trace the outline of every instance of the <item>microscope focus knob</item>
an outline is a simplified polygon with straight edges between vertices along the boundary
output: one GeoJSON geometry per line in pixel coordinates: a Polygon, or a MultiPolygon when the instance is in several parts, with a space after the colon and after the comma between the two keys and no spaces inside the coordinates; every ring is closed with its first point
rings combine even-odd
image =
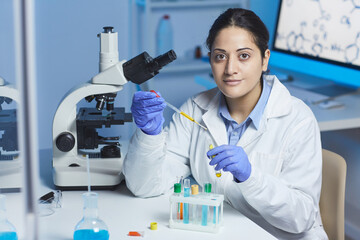
{"type": "Polygon", "coordinates": [[[56,141],[56,145],[59,150],[63,152],[68,152],[72,150],[75,144],[75,139],[73,135],[71,133],[67,132],[63,132],[57,137],[56,141]]]}

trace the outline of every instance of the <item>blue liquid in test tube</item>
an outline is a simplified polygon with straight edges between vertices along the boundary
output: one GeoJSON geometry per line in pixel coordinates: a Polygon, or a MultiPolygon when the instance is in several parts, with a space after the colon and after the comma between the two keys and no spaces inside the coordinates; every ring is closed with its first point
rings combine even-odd
{"type": "MultiPolygon", "coordinates": [[[[202,223],[201,221],[202,226],[207,226],[208,217],[208,213],[209,207],[208,205],[203,205],[202,208],[202,223]]],[[[205,193],[206,194],[210,194],[211,192],[211,185],[210,183],[206,183],[204,187],[205,193]]]]}
{"type": "MultiPolygon", "coordinates": [[[[183,216],[183,222],[184,224],[188,224],[189,222],[189,205],[188,203],[184,203],[183,216]]],[[[185,179],[184,182],[184,197],[190,197],[190,179],[185,179]]]]}
{"type": "Polygon", "coordinates": [[[207,226],[208,211],[208,207],[207,205],[203,205],[202,208],[202,226],[207,226]]]}

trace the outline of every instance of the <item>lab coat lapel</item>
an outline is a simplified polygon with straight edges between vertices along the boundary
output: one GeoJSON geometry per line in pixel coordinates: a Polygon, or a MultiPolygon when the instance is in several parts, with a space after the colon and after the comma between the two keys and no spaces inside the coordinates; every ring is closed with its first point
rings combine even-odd
{"type": "Polygon", "coordinates": [[[219,146],[228,143],[226,130],[225,125],[223,121],[218,115],[218,108],[214,106],[215,107],[210,108],[202,117],[203,120],[207,127],[210,134],[214,139],[218,147],[219,146]]]}
{"type": "Polygon", "coordinates": [[[257,128],[252,124],[249,126],[241,137],[237,145],[242,147],[244,148],[251,143],[257,140],[266,130],[266,126],[267,126],[266,122],[267,120],[265,116],[265,114],[263,114],[262,119],[261,118],[259,129],[255,129],[257,128]]]}
{"type": "Polygon", "coordinates": [[[245,147],[259,138],[267,129],[267,123],[270,118],[274,118],[283,116],[289,114],[291,110],[291,97],[288,91],[280,82],[275,76],[265,75],[265,79],[272,88],[271,93],[269,97],[268,102],[261,119],[259,128],[257,130],[252,123],[246,130],[238,143],[238,147],[239,146],[245,147]]]}

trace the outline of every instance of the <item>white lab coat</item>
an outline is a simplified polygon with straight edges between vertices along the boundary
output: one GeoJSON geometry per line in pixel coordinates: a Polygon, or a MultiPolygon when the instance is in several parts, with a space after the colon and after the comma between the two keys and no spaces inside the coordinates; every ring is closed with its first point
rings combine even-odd
{"type": "MultiPolygon", "coordinates": [[[[320,196],[322,167],[322,160],[320,134],[317,122],[311,110],[300,100],[291,96],[289,92],[275,76],[263,76],[268,84],[272,86],[272,90],[259,125],[258,131],[251,123],[244,133],[237,145],[242,147],[248,155],[252,168],[251,176],[244,182],[240,183],[235,182],[231,173],[225,171],[220,179],[220,193],[224,194],[226,201],[236,209],[265,229],[279,239],[328,239],[323,229],[318,205],[320,196]]],[[[186,101],[180,109],[207,127],[207,131],[178,114],[174,115],[169,127],[156,136],[146,135],[138,128],[131,140],[127,155],[124,161],[123,170],[127,186],[138,197],[148,197],[163,194],[171,188],[176,180],[176,176],[187,176],[191,174],[200,185],[209,182],[214,183],[216,178],[213,167],[209,165],[209,160],[206,156],[210,144],[217,146],[229,143],[224,122],[218,114],[219,98],[219,90],[215,88],[198,95],[186,101]]]]}

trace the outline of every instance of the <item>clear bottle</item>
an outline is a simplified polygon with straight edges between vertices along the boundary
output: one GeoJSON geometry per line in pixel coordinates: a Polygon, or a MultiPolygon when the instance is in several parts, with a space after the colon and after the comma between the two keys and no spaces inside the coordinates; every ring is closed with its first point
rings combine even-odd
{"type": "Polygon", "coordinates": [[[97,205],[98,199],[98,194],[94,192],[87,192],[83,194],[84,204],[84,213],[83,217],[80,221],[76,226],[74,232],[74,237],[73,235],[74,240],[90,240],[88,239],[97,240],[109,240],[109,234],[108,229],[106,225],[102,220],[98,218],[98,209],[97,205]]]}
{"type": "Polygon", "coordinates": [[[157,37],[156,41],[157,43],[156,47],[157,47],[156,51],[157,55],[163,54],[173,48],[173,31],[170,19],[170,16],[166,14],[160,20],[157,29],[156,37],[157,37]]]}
{"type": "Polygon", "coordinates": [[[0,195],[0,240],[17,240],[18,238],[14,225],[10,223],[7,219],[6,214],[6,196],[4,195],[0,195]]]}

